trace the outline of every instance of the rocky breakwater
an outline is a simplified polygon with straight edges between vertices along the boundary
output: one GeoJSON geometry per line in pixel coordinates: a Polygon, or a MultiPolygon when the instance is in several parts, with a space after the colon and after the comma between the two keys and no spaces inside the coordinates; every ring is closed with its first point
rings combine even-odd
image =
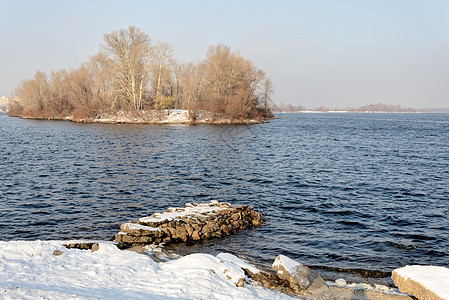
{"type": "Polygon", "coordinates": [[[222,237],[233,233],[240,230],[255,226],[259,226],[263,220],[262,213],[254,211],[252,206],[245,205],[241,206],[233,206],[228,203],[224,203],[216,201],[212,201],[209,203],[187,203],[184,208],[169,208],[166,212],[156,213],[148,217],[142,217],[136,222],[128,222],[121,225],[121,231],[114,236],[114,241],[130,246],[146,244],[163,244],[186,242],[195,242],[208,239],[222,237]]]}

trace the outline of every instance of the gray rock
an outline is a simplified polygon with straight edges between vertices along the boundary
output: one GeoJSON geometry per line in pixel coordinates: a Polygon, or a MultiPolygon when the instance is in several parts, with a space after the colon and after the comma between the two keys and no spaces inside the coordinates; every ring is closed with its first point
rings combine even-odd
{"type": "Polygon", "coordinates": [[[323,279],[317,272],[287,257],[282,255],[278,255],[274,262],[272,266],[275,271],[277,275],[280,279],[288,281],[293,291],[300,294],[317,294],[328,291],[328,288],[323,279]]]}

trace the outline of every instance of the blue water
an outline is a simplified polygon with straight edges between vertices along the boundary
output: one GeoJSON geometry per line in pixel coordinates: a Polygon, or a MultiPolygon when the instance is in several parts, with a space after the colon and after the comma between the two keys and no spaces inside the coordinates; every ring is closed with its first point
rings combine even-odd
{"type": "Polygon", "coordinates": [[[68,122],[27,120],[0,115],[0,240],[70,239],[74,238],[109,239],[118,231],[121,223],[189,202],[217,200],[252,205],[266,216],[266,225],[223,239],[187,247],[187,251],[228,251],[268,264],[281,252],[307,265],[324,267],[388,271],[406,264],[420,264],[449,265],[449,114],[329,114],[282,114],[268,123],[248,126],[165,126],[109,124],[80,124],[68,122]]]}

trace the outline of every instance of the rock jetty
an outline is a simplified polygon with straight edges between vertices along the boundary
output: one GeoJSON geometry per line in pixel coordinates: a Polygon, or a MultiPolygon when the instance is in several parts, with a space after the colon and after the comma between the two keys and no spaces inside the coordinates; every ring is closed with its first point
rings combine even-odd
{"type": "Polygon", "coordinates": [[[142,217],[136,222],[128,222],[121,225],[121,231],[115,235],[114,241],[130,246],[149,244],[161,244],[197,242],[203,240],[226,236],[240,230],[260,225],[263,220],[262,213],[254,211],[252,206],[245,205],[241,206],[232,206],[231,204],[217,201],[212,201],[209,203],[187,203],[184,208],[170,208],[166,211],[161,213],[156,213],[148,217],[142,217]]]}

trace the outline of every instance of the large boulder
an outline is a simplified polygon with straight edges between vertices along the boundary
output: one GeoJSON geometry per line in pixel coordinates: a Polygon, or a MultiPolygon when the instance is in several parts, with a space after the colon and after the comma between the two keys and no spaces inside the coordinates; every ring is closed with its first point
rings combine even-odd
{"type": "Polygon", "coordinates": [[[449,269],[444,267],[436,266],[427,266],[414,265],[410,266],[407,266],[393,270],[391,278],[400,291],[414,296],[419,299],[427,299],[438,300],[449,299],[449,269]]]}
{"type": "Polygon", "coordinates": [[[315,271],[283,255],[278,255],[273,263],[272,268],[276,271],[277,275],[280,279],[288,281],[292,290],[300,294],[317,294],[328,291],[328,287],[325,283],[322,277],[315,271]]]}

